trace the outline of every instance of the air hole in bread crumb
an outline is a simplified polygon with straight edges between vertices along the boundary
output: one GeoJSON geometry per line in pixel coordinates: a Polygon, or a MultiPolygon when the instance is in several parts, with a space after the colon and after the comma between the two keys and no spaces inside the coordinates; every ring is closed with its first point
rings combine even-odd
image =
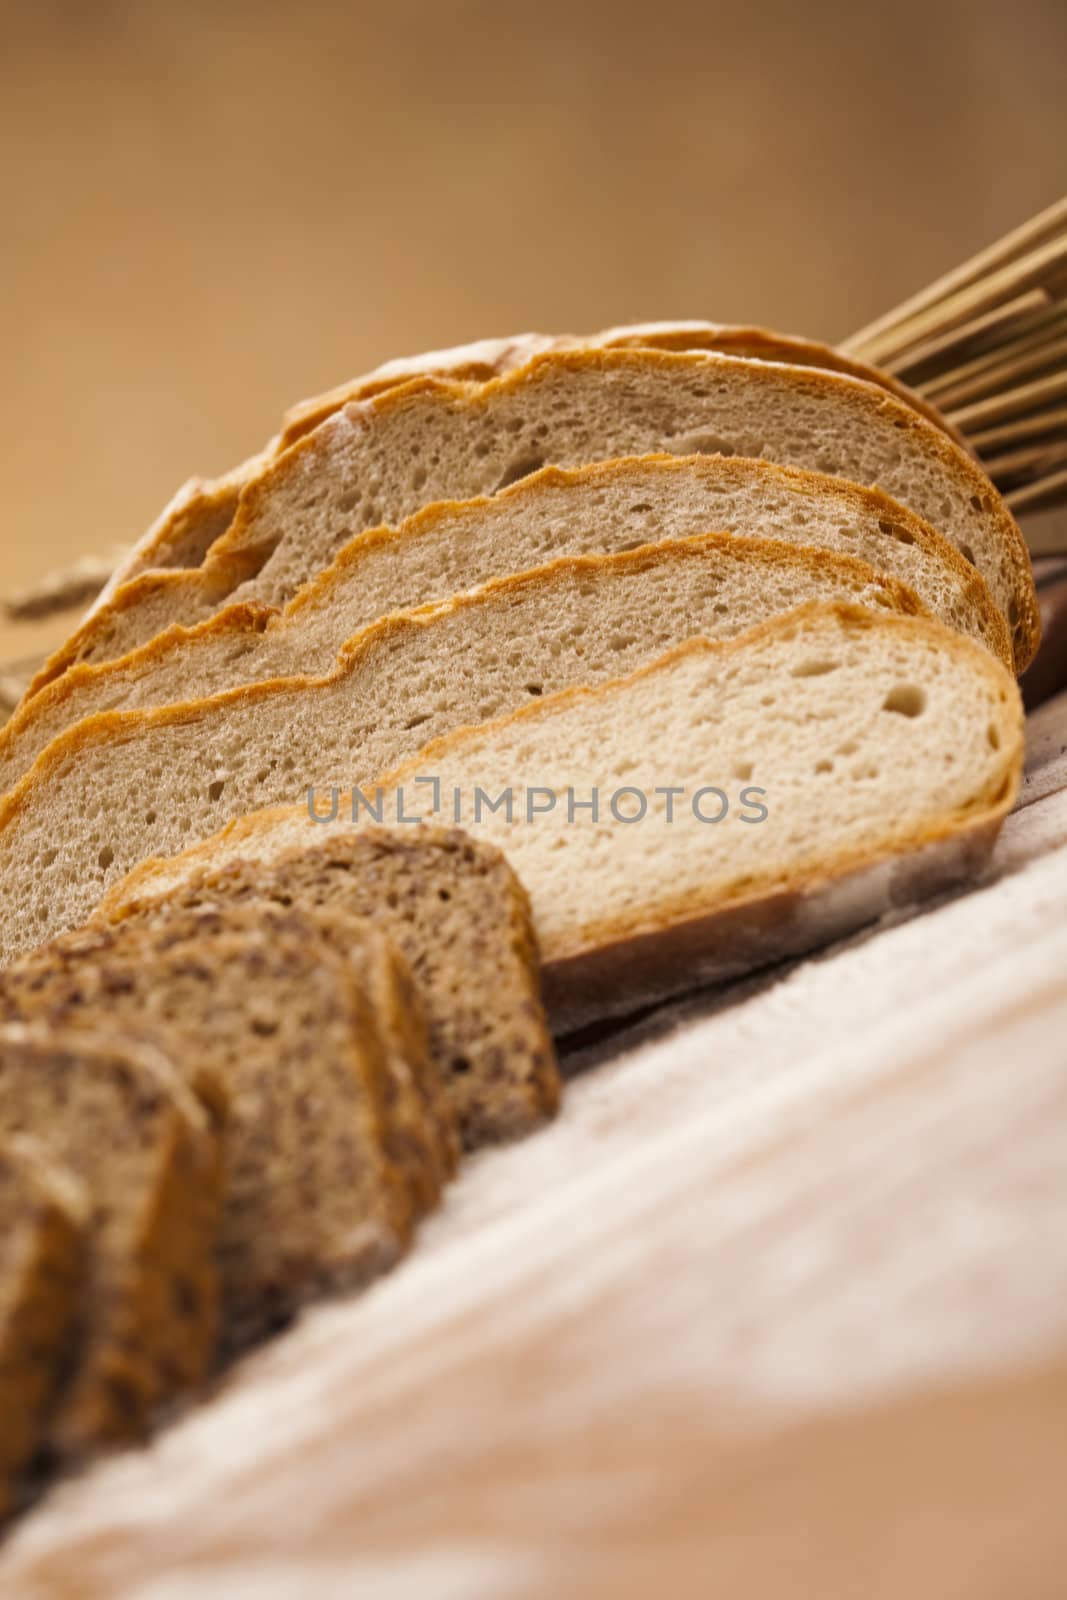
{"type": "Polygon", "coordinates": [[[974,554],[972,549],[967,543],[961,543],[959,547],[960,552],[971,565],[976,565],[974,554]]]}
{"type": "Polygon", "coordinates": [[[541,696],[543,693],[543,686],[540,684],[527,684],[526,689],[527,693],[532,696],[541,696]]]}
{"type": "Polygon", "coordinates": [[[114,858],[114,852],[111,847],[106,846],[99,852],[98,859],[98,864],[102,870],[106,870],[113,864],[114,858]]]}
{"type": "Polygon", "coordinates": [[[451,1065],[451,1069],[455,1074],[460,1075],[468,1073],[471,1068],[470,1060],[464,1056],[457,1056],[452,1058],[451,1065]]]}
{"type": "Polygon", "coordinates": [[[1019,606],[1017,600],[1013,598],[1010,602],[1008,607],[1007,616],[1009,623],[1013,628],[1017,626],[1020,620],[1019,606]]]}
{"type": "Polygon", "coordinates": [[[210,801],[215,802],[221,797],[224,789],[224,780],[215,780],[209,785],[208,792],[208,797],[210,801]]]}
{"type": "Polygon", "coordinates": [[[823,758],[816,762],[814,769],[815,774],[832,773],[834,768],[834,764],[832,760],[828,758],[823,758]]]}
{"type": "MultiPolygon", "coordinates": [[[[671,447],[672,453],[681,455],[688,454],[714,456],[731,456],[738,453],[731,441],[711,432],[698,431],[673,437],[671,447]]],[[[754,450],[747,454],[758,454],[754,450]]]]}
{"type": "Polygon", "coordinates": [[[528,453],[514,459],[509,463],[501,477],[496,484],[493,492],[497,492],[540,470],[544,465],[544,458],[536,453],[528,453]]]}
{"type": "Polygon", "coordinates": [[[427,479],[427,472],[426,467],[420,464],[415,470],[412,476],[412,489],[417,492],[421,491],[425,486],[427,479]]]}
{"type": "Polygon", "coordinates": [[[840,662],[825,658],[814,658],[800,663],[792,669],[791,676],[795,678],[802,678],[826,675],[839,669],[840,662]]]}
{"type": "Polygon", "coordinates": [[[1001,742],[999,731],[994,724],[989,724],[987,731],[987,739],[991,748],[995,750],[999,750],[1001,742]]]}
{"type": "Polygon", "coordinates": [[[926,706],[926,695],[924,690],[916,685],[902,684],[894,687],[885,698],[882,709],[910,718],[916,718],[922,714],[926,706]]]}
{"type": "Polygon", "coordinates": [[[735,764],[733,771],[733,776],[736,781],[746,782],[752,778],[754,769],[752,761],[742,761],[735,764]]]}
{"type": "Polygon", "coordinates": [[[337,499],[336,506],[337,511],[342,514],[346,514],[350,512],[355,508],[358,498],[358,493],[355,491],[348,491],[337,499]]]}

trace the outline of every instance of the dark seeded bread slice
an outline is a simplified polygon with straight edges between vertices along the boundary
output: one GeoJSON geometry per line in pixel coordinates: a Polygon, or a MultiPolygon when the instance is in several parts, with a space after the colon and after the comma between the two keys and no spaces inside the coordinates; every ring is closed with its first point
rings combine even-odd
{"type": "Polygon", "coordinates": [[[300,848],[275,849],[276,837],[259,816],[234,825],[234,845],[241,855],[218,871],[200,870],[167,901],[138,895],[138,873],[116,889],[100,911],[105,920],[158,916],[160,905],[193,908],[268,898],[304,907],[340,906],[378,923],[406,956],[426,1007],[432,1054],[467,1146],[524,1134],[555,1113],[561,1096],[558,1068],[541,1002],[538,957],[527,896],[501,852],[457,830],[440,828],[337,830],[300,848]]]}
{"type": "Polygon", "coordinates": [[[430,1055],[426,1011],[406,960],[382,928],[340,906],[290,905],[283,896],[267,897],[263,892],[240,903],[220,900],[215,904],[162,903],[141,921],[151,922],[157,950],[230,932],[257,932],[269,927],[309,941],[323,940],[346,963],[355,981],[363,1048],[375,1057],[375,1072],[384,1081],[387,1113],[384,1131],[387,1154],[409,1193],[413,1216],[420,1217],[438,1205],[443,1188],[456,1170],[459,1146],[451,1107],[443,1095],[440,1072],[430,1055]]]}
{"type": "Polygon", "coordinates": [[[226,1179],[219,1244],[225,1344],[233,1349],[280,1325],[319,1289],[360,1284],[396,1261],[411,1239],[413,1204],[405,1174],[390,1156],[388,1130],[389,1083],[384,1058],[368,1020],[369,1005],[352,969],[309,924],[300,933],[271,926],[182,937],[176,927],[87,930],[60,940],[0,975],[0,1013],[91,1025],[106,1016],[113,1024],[159,1028],[190,1071],[209,1061],[229,1096],[226,1179]]]}
{"type": "Polygon", "coordinates": [[[88,1204],[84,1189],[69,1171],[52,1161],[42,1146],[27,1137],[0,1138],[0,1523],[18,1504],[22,1476],[44,1441],[74,1345],[84,1282],[88,1204]]]}
{"type": "Polygon", "coordinates": [[[143,1044],[104,1035],[16,1025],[0,1028],[0,1136],[31,1135],[81,1182],[90,1201],[89,1261],[83,1322],[73,1372],[51,1431],[51,1443],[63,1456],[143,1435],[156,1411],[199,1383],[210,1368],[217,1332],[217,1283],[215,1252],[222,1177],[222,1140],[203,1104],[183,1085],[167,1058],[143,1044]]]}

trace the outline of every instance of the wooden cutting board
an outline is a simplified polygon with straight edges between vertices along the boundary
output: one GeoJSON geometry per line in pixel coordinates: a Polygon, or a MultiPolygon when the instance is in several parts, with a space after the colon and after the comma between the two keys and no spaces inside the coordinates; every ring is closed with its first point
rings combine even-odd
{"type": "Polygon", "coordinates": [[[1067,696],[1030,718],[1028,778],[986,885],[781,972],[665,1010],[568,1060],[571,1080],[562,1119],[538,1138],[472,1159],[407,1265],[360,1298],[324,1307],[237,1370],[216,1397],[164,1432],[148,1451],[124,1455],[61,1487],[18,1526],[0,1556],[0,1594],[32,1600],[177,1600],[181,1597],[454,1600],[699,1596],[936,1600],[1065,1596],[1067,1575],[1067,696]]]}

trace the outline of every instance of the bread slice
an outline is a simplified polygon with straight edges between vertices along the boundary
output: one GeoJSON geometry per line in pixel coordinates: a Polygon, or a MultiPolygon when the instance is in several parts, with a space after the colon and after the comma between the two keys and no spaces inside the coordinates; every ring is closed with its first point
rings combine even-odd
{"type": "Polygon", "coordinates": [[[822,344],[754,327],[738,327],[693,321],[647,323],[613,328],[587,339],[529,334],[489,340],[390,361],[369,373],[290,408],[277,435],[257,454],[221,478],[212,481],[190,480],[178,493],[116,571],[102,598],[106,602],[120,585],[146,569],[196,567],[235,514],[240,491],[270,459],[307,434],[347,403],[369,399],[414,379],[431,376],[478,382],[494,379],[550,349],[590,347],[712,351],[838,371],[883,387],[962,443],[966,443],[933,405],[895,378],[822,344]]]}
{"type": "Polygon", "coordinates": [[[68,1368],[76,1336],[85,1275],[88,1201],[83,1188],[69,1171],[53,1162],[39,1143],[24,1137],[0,1139],[0,1456],[0,1525],[20,1502],[23,1477],[46,1439],[52,1413],[68,1368]]]}
{"type": "MultiPolygon", "coordinates": [[[[374,921],[406,956],[425,1007],[432,1055],[451,1110],[435,1102],[432,1112],[439,1123],[457,1120],[466,1148],[526,1134],[555,1114],[562,1094],[558,1068],[541,1001],[539,962],[527,895],[500,852],[458,830],[433,827],[337,831],[263,861],[256,818],[232,825],[241,855],[216,872],[207,867],[193,875],[175,895],[161,899],[137,894],[137,871],[100,907],[103,920],[144,919],[180,910],[272,901],[305,909],[335,907],[374,921]]],[[[273,837],[269,828],[263,831],[268,847],[273,837]]]]}
{"type": "Polygon", "coordinates": [[[106,713],[85,720],[54,741],[0,805],[0,869],[7,891],[0,905],[0,961],[84,920],[110,883],[150,854],[169,853],[262,805],[299,799],[311,789],[366,780],[416,752],[434,735],[486,718],[558,689],[618,676],[692,633],[720,634],[806,599],[844,597],[895,609],[919,610],[916,598],[860,563],[726,536],[705,536],[619,556],[575,558],[458,597],[443,606],[396,615],[351,641],[332,675],[257,683],[211,699],[153,709],[106,713]]]}
{"type": "MultiPolygon", "coordinates": [[[[243,490],[235,519],[198,570],[169,576],[168,619],[194,622],[227,591],[231,600],[281,605],[328,563],[353,534],[381,523],[394,524],[437,499],[463,499],[501,489],[549,463],[564,467],[648,452],[760,457],[878,487],[928,521],[978,567],[1013,632],[1016,663],[1021,670],[1036,649],[1039,622],[1029,558],[1021,535],[998,493],[972,457],[932,424],[881,389],[842,374],[724,356],[621,349],[549,352],[490,384],[469,385],[425,379],[345,407],[265,467],[243,490]]],[[[29,692],[61,673],[86,646],[85,631],[47,662],[29,692]]]]}
{"type": "Polygon", "coordinates": [[[130,606],[118,600],[105,630],[103,620],[85,636],[87,664],[72,667],[21,707],[0,732],[0,792],[9,788],[53,737],[95,711],[167,703],[278,676],[329,671],[344,640],[390,612],[432,601],[564,555],[625,550],[667,537],[691,537],[716,528],[851,555],[911,587],[932,614],[985,643],[1006,664],[1012,663],[1011,635],[982,578],[946,540],[886,496],[826,477],[744,458],[675,457],[663,454],[571,469],[546,468],[495,496],[428,507],[395,530],[381,529],[354,536],[325,571],[308,582],[281,613],[257,606],[234,605],[190,629],[177,624],[139,650],[138,629],[155,635],[155,606],[146,599],[130,606]],[[129,646],[125,659],[106,659],[129,646]]]}
{"type": "Polygon", "coordinates": [[[229,1095],[225,1187],[218,1243],[224,1346],[235,1350],[286,1321],[319,1290],[361,1284],[396,1261],[410,1242],[414,1208],[406,1169],[390,1146],[388,1074],[367,998],[352,967],[317,933],[309,916],[285,929],[264,920],[252,928],[249,911],[231,907],[225,934],[205,927],[203,918],[167,918],[165,925],[85,930],[53,943],[0,975],[0,1014],[62,1025],[97,1026],[102,1016],[130,1031],[149,1028],[169,1041],[173,1057],[191,1072],[208,1062],[229,1095]]]}
{"type": "Polygon", "coordinates": [[[275,895],[248,894],[239,905],[231,898],[191,905],[159,904],[148,918],[154,950],[189,941],[196,944],[231,932],[276,932],[326,946],[344,961],[357,988],[361,1047],[373,1058],[375,1078],[383,1083],[384,1109],[383,1141],[387,1160],[406,1192],[411,1217],[417,1220],[436,1207],[458,1164],[459,1144],[456,1126],[436,1062],[431,1058],[425,1005],[408,963],[385,930],[340,904],[295,906],[283,884],[275,895]]]}
{"type": "Polygon", "coordinates": [[[65,1455],[142,1436],[155,1412],[199,1383],[210,1369],[217,1332],[216,1238],[222,1178],[220,1131],[201,1103],[181,1082],[168,1059],[146,1045],[113,1036],[11,1025],[0,1028],[0,1136],[31,1135],[78,1180],[91,1200],[84,1310],[73,1370],[50,1433],[50,1444],[65,1455]]]}
{"type": "Polygon", "coordinates": [[[804,366],[843,374],[882,387],[963,444],[963,438],[943,414],[915,390],[881,369],[865,364],[823,343],[751,325],[729,325],[694,320],[686,321],[657,321],[617,326],[589,336],[527,334],[483,342],[390,362],[376,371],[291,407],[269,449],[274,455],[293,445],[349,402],[366,400],[420,377],[439,377],[483,383],[502,376],[546,352],[589,349],[633,349],[712,353],[804,366]]]}
{"type": "MultiPolygon", "coordinates": [[[[563,693],[480,728],[461,730],[423,749],[417,760],[382,780],[382,807],[436,822],[435,802],[482,841],[501,847],[531,897],[551,1021],[559,1032],[824,944],[895,908],[960,883],[981,869],[1018,788],[1024,742],[1018,686],[985,651],[933,621],[816,604],[771,620],[728,644],[688,641],[626,679],[563,693]],[[500,804],[474,821],[477,787],[500,804]],[[596,820],[588,809],[595,789],[600,806],[596,820]]],[[[219,871],[253,833],[260,853],[269,859],[321,831],[300,805],[254,817],[172,859],[147,863],[109,898],[109,906],[174,891],[204,869],[219,871]]],[[[338,805],[339,824],[352,827],[347,805],[338,805]]]]}

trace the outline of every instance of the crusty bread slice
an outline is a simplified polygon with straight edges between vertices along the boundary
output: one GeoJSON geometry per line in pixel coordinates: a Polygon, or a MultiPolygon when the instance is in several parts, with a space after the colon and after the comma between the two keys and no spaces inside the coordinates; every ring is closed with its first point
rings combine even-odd
{"type": "Polygon", "coordinates": [[[51,1417],[71,1360],[81,1307],[87,1257],[86,1241],[89,1207],[84,1189],[68,1170],[53,1161],[41,1144],[24,1135],[0,1139],[0,1446],[0,1524],[18,1506],[23,1476],[45,1441],[51,1417]]]}
{"type": "MultiPolygon", "coordinates": [[[[49,1435],[58,1454],[76,1455],[95,1446],[142,1436],[156,1410],[202,1381],[211,1367],[217,1333],[217,1276],[215,1258],[223,1163],[219,1129],[202,1102],[185,1087],[169,1059],[146,1044],[108,1034],[58,1029],[50,1016],[44,1025],[0,1027],[0,1135],[31,1135],[81,1183],[91,1203],[84,1305],[73,1369],[49,1435]]],[[[96,1024],[111,1020],[101,1007],[96,1024]]]]}
{"type": "Polygon", "coordinates": [[[895,610],[920,610],[914,595],[849,559],[713,534],[612,557],[580,557],[495,583],[444,604],[391,617],[350,641],[332,674],[257,683],[207,700],[93,716],[58,737],[0,804],[0,872],[7,890],[0,907],[0,962],[81,921],[111,883],[148,854],[175,850],[248,810],[304,795],[311,786],[359,783],[414,753],[431,737],[565,687],[618,676],[692,633],[724,633],[810,598],[847,598],[895,610]]]}
{"type": "Polygon", "coordinates": [[[981,577],[945,539],[879,491],[858,488],[841,480],[745,458],[659,455],[570,469],[546,468],[491,497],[428,507],[394,530],[378,529],[354,536],[326,570],[309,581],[280,613],[256,606],[233,605],[192,627],[166,624],[150,593],[166,601],[173,574],[142,580],[139,604],[117,597],[111,611],[86,630],[82,660],[23,704],[0,732],[0,793],[9,788],[50,740],[77,721],[100,710],[167,703],[277,676],[329,671],[345,639],[392,611],[419,605],[564,555],[625,550],[662,538],[687,537],[717,529],[853,555],[912,588],[932,614],[985,643],[1005,664],[1012,664],[1011,636],[981,577]]]}
{"type": "MultiPolygon", "coordinates": [[[[987,653],[936,622],[812,604],[722,645],[693,639],[625,679],[557,695],[497,721],[438,740],[381,783],[383,809],[436,820],[435,803],[481,839],[501,847],[531,896],[551,1019],[560,1031],[829,942],[894,908],[954,885],[981,869],[1017,790],[1022,766],[1023,718],[1017,685],[987,653]],[[477,789],[499,805],[475,815],[477,789]]],[[[171,859],[146,863],[108,898],[111,907],[174,891],[203,870],[218,870],[253,844],[264,860],[298,847],[319,830],[304,807],[292,805],[251,818],[171,859]]],[[[340,828],[352,826],[347,805],[339,805],[340,828]]]]}
{"type": "Polygon", "coordinates": [[[556,1113],[561,1093],[558,1067],[540,999],[540,969],[528,898],[501,852],[458,831],[425,826],[417,829],[370,828],[339,835],[336,830],[266,864],[257,857],[256,829],[241,830],[241,857],[217,872],[203,871],[170,898],[138,897],[134,883],[99,911],[103,920],[143,919],[183,910],[251,903],[261,915],[263,901],[308,908],[340,907],[380,926],[408,960],[426,1011],[432,1055],[448,1101],[433,1100],[431,1114],[438,1125],[450,1126],[449,1105],[468,1149],[489,1141],[524,1135],[556,1113]]]}
{"type": "Polygon", "coordinates": [[[548,349],[582,347],[702,350],[792,363],[841,372],[880,385],[951,434],[962,445],[964,441],[934,406],[894,377],[817,342],[781,334],[758,327],[738,327],[698,321],[645,323],[613,328],[586,339],[529,334],[489,340],[389,361],[368,374],[291,407],[279,431],[263,450],[221,478],[209,481],[191,480],[183,486],[116,571],[100,600],[106,602],[120,585],[146,569],[196,567],[235,514],[240,491],[268,461],[349,402],[368,399],[418,377],[433,376],[480,383],[502,375],[548,349]]]}
{"type": "Polygon", "coordinates": [[[80,931],[50,944],[0,975],[0,1015],[82,1028],[99,1027],[102,1018],[134,1034],[150,1028],[185,1072],[199,1075],[206,1063],[220,1079],[229,1101],[224,1192],[218,1242],[224,1348],[237,1349],[283,1322],[320,1289],[358,1285],[393,1263],[410,1242],[414,1209],[406,1163],[391,1144],[389,1077],[367,997],[354,969],[316,929],[313,918],[292,911],[284,928],[244,907],[228,907],[206,925],[203,915],[173,916],[156,922],[80,931]]]}
{"type": "MultiPolygon", "coordinates": [[[[1036,649],[1039,622],[1029,558],[1021,535],[998,493],[974,459],[931,423],[878,387],[841,374],[724,356],[622,349],[549,352],[504,377],[479,386],[423,379],[345,407],[263,469],[244,489],[233,523],[197,570],[169,575],[170,621],[196,621],[229,583],[233,600],[281,605],[330,561],[353,534],[381,523],[395,523],[437,500],[495,492],[544,465],[575,466],[614,457],[660,451],[760,457],[878,487],[931,523],[978,567],[1013,632],[1016,663],[1021,670],[1036,649]]],[[[83,631],[44,666],[29,692],[60,674],[85,648],[83,631]]]]}
{"type": "Polygon", "coordinates": [[[444,1099],[437,1067],[430,1057],[426,1010],[408,963],[385,930],[338,904],[293,906],[286,885],[275,895],[248,895],[240,905],[230,898],[188,905],[160,904],[144,920],[156,945],[165,948],[184,941],[199,942],[232,933],[271,930],[321,943],[342,958],[354,980],[362,1049],[373,1058],[375,1078],[382,1082],[385,1108],[384,1147],[389,1162],[407,1193],[411,1217],[417,1220],[436,1207],[458,1164],[458,1140],[452,1110],[444,1099]]]}
{"type": "Polygon", "coordinates": [[[697,351],[779,362],[841,373],[883,387],[962,443],[963,439],[940,411],[916,391],[880,369],[854,359],[823,343],[751,325],[729,325],[694,320],[686,321],[659,321],[621,325],[587,336],[527,334],[463,346],[391,362],[371,373],[290,407],[270,448],[275,454],[292,445],[348,403],[370,398],[419,377],[446,377],[455,380],[485,382],[504,375],[547,351],[581,349],[646,349],[673,352],[697,351]]]}

